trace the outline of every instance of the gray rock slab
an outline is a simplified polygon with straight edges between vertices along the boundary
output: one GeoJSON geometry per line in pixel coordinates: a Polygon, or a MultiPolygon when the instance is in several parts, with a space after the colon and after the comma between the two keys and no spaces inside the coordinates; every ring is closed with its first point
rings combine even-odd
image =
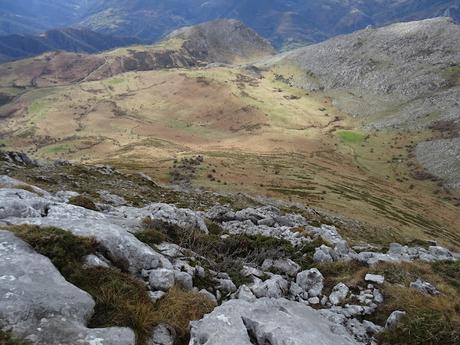
{"type": "Polygon", "coordinates": [[[283,299],[275,299],[263,298],[252,302],[241,300],[232,300],[224,303],[202,319],[191,323],[191,339],[189,345],[253,345],[252,337],[259,344],[284,345],[282,344],[297,345],[313,344],[318,345],[343,345],[360,344],[349,335],[344,327],[329,321],[322,317],[320,313],[302,303],[294,302],[283,299]]]}
{"type": "Polygon", "coordinates": [[[124,328],[89,329],[85,326],[93,312],[95,303],[89,294],[79,289],[65,280],[49,259],[34,252],[32,248],[9,232],[0,230],[0,328],[6,331],[11,331],[16,336],[33,344],[42,345],[68,345],[73,344],[92,345],[96,344],[113,345],[135,345],[134,333],[130,329],[124,328]]]}

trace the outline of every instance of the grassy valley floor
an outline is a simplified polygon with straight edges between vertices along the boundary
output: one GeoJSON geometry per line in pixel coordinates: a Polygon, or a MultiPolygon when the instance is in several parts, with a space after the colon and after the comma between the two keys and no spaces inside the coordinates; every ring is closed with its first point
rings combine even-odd
{"type": "Polygon", "coordinates": [[[242,67],[214,67],[207,68],[130,72],[103,80],[73,83],[56,82],[55,86],[37,87],[18,87],[19,81],[9,77],[1,82],[0,92],[16,96],[13,100],[0,108],[0,144],[7,149],[22,150],[37,158],[53,159],[62,158],[80,162],[110,164],[126,172],[142,171],[163,184],[177,184],[222,192],[241,192],[295,202],[333,212],[370,225],[365,230],[347,234],[352,240],[386,244],[393,241],[408,242],[418,239],[434,239],[451,248],[457,248],[460,239],[459,196],[444,190],[436,180],[422,171],[415,161],[413,150],[418,142],[437,135],[436,130],[409,131],[391,130],[369,132],[365,130],[363,120],[354,118],[338,110],[329,96],[321,92],[309,93],[290,86],[285,77],[271,70],[246,69],[242,67]],[[189,164],[188,160],[199,155],[205,157],[201,163],[189,164]]]}

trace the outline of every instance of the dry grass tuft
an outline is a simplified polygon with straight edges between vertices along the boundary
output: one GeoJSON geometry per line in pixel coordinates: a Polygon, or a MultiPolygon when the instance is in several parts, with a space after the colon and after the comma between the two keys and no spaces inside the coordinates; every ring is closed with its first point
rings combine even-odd
{"type": "Polygon", "coordinates": [[[189,336],[189,321],[201,319],[204,315],[209,313],[215,308],[215,304],[209,298],[202,294],[186,291],[178,288],[174,288],[169,291],[166,297],[161,300],[156,306],[157,315],[156,316],[156,323],[164,323],[173,327],[177,333],[178,339],[177,341],[179,345],[188,344],[189,336]]]}
{"type": "Polygon", "coordinates": [[[321,264],[317,266],[325,277],[325,294],[338,282],[343,282],[351,287],[366,286],[364,279],[366,273],[380,274],[385,276],[385,284],[380,287],[386,300],[378,309],[372,320],[378,324],[383,325],[390,314],[396,310],[406,311],[407,315],[401,321],[395,329],[384,332],[379,339],[380,343],[385,345],[389,344],[396,345],[400,344],[417,345],[452,345],[460,343],[460,296],[459,292],[460,262],[439,262],[431,264],[418,262],[406,263],[383,263],[370,267],[354,261],[350,262],[338,262],[321,264]],[[410,283],[420,278],[433,284],[441,291],[441,295],[437,296],[426,295],[414,289],[409,288],[410,283]]]}
{"type": "Polygon", "coordinates": [[[386,284],[384,289],[384,293],[386,301],[381,307],[377,315],[381,323],[393,310],[404,310],[407,314],[401,321],[396,328],[382,333],[379,339],[382,344],[434,345],[455,345],[460,343],[460,320],[458,312],[459,305],[459,297],[445,295],[433,297],[405,287],[386,284]]]}
{"type": "Polygon", "coordinates": [[[317,264],[316,267],[318,268],[325,278],[325,287],[326,291],[331,291],[334,286],[340,282],[342,282],[349,286],[356,286],[362,284],[364,281],[364,276],[368,270],[367,266],[357,261],[343,262],[345,261],[340,261],[336,262],[317,264]]]}

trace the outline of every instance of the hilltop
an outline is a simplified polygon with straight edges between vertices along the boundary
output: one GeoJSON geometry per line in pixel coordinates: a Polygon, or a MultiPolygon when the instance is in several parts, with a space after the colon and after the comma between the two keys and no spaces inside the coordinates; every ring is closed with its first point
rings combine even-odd
{"type": "Polygon", "coordinates": [[[180,39],[184,41],[183,48],[188,51],[193,55],[207,61],[214,61],[232,64],[241,61],[246,61],[253,60],[275,54],[275,50],[268,41],[262,38],[254,31],[246,26],[242,22],[235,20],[219,20],[189,27],[185,27],[174,31],[165,38],[168,39],[180,39]]]}

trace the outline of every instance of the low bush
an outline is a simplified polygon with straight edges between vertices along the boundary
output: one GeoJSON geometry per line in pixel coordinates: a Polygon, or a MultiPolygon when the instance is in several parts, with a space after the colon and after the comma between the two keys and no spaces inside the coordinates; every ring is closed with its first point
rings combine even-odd
{"type": "Polygon", "coordinates": [[[69,280],[73,280],[75,274],[79,274],[79,269],[81,266],[82,257],[95,252],[98,246],[96,240],[89,238],[77,237],[67,231],[60,229],[51,227],[45,228],[41,228],[37,226],[26,225],[10,227],[14,233],[34,248],[39,253],[48,257],[61,273],[65,277],[69,280]]]}
{"type": "Polygon", "coordinates": [[[26,345],[28,344],[15,338],[9,333],[4,332],[0,331],[0,345],[26,345]]]}
{"type": "Polygon", "coordinates": [[[235,284],[239,286],[250,282],[251,280],[239,274],[244,264],[255,264],[260,266],[266,258],[284,258],[288,257],[300,263],[306,263],[306,256],[303,254],[312,252],[311,247],[299,248],[294,248],[289,241],[259,235],[251,236],[242,234],[240,235],[227,235],[227,237],[220,237],[223,233],[222,229],[216,224],[210,228],[209,235],[197,230],[185,230],[175,225],[161,222],[147,217],[143,222],[144,230],[136,235],[138,239],[150,245],[154,245],[164,241],[172,242],[184,248],[192,251],[202,257],[196,259],[198,264],[206,268],[221,272],[225,272],[229,274],[235,284]]]}
{"type": "Polygon", "coordinates": [[[98,209],[96,205],[91,199],[87,197],[82,195],[78,195],[70,198],[69,201],[70,204],[81,207],[91,210],[98,211],[98,209]]]}

